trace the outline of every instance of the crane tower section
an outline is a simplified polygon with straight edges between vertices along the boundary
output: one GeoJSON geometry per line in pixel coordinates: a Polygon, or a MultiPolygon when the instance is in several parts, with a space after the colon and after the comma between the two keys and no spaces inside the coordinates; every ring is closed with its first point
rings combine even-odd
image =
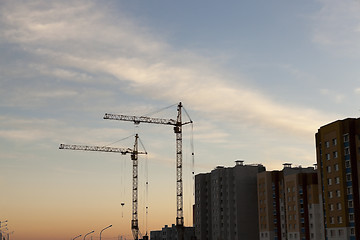
{"type": "MultiPolygon", "coordinates": [[[[133,116],[113,114],[106,113],[104,116],[104,119],[115,120],[128,121],[136,123],[134,124],[147,123],[169,125],[174,125],[174,132],[176,135],[176,189],[177,209],[177,213],[176,224],[179,230],[178,231],[182,232],[182,227],[184,226],[183,207],[183,191],[182,168],[182,126],[188,124],[193,123],[191,119],[187,122],[182,122],[182,109],[183,107],[181,101],[177,107],[177,116],[176,120],[172,119],[155,118],[151,117],[143,116],[137,117],[139,116],[133,116]]],[[[183,235],[182,237],[177,239],[183,239],[183,235]]]]}
{"type": "Polygon", "coordinates": [[[132,174],[133,178],[132,189],[132,213],[131,228],[134,240],[138,240],[139,233],[138,216],[138,154],[147,154],[147,152],[139,151],[138,148],[138,141],[139,137],[137,133],[135,136],[135,141],[133,149],[129,148],[120,148],[103,146],[103,147],[96,146],[76,145],[60,144],[59,149],[73,150],[94,151],[107,152],[120,153],[124,155],[127,154],[131,154],[131,159],[133,163],[133,167],[132,174]]]}

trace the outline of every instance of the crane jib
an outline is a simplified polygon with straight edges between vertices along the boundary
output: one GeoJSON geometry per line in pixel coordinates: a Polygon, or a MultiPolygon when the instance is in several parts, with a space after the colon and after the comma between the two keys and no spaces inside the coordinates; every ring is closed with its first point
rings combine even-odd
{"type": "MultiPolygon", "coordinates": [[[[102,146],[104,147],[95,146],[77,145],[60,144],[59,149],[74,150],[91,151],[110,152],[125,154],[129,153],[133,153],[133,150],[130,148],[121,148],[102,146]]],[[[148,154],[145,152],[137,152],[137,154],[148,154]]]]}
{"type": "Polygon", "coordinates": [[[155,118],[143,116],[137,117],[139,116],[132,116],[113,114],[107,113],[104,115],[104,119],[115,120],[130,121],[136,123],[134,124],[145,123],[161,124],[170,125],[176,125],[178,124],[176,120],[170,119],[155,118]]]}

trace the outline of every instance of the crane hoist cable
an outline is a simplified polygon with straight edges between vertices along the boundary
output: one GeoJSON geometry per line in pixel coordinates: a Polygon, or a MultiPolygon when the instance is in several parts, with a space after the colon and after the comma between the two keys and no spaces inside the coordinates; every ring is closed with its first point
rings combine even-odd
{"type": "Polygon", "coordinates": [[[163,111],[171,108],[177,105],[177,103],[175,104],[173,104],[167,107],[165,107],[161,109],[155,111],[142,115],[143,116],[151,116],[163,111]]]}
{"type": "Polygon", "coordinates": [[[129,136],[116,141],[108,144],[104,145],[104,147],[110,146],[114,144],[128,139],[135,136],[137,134],[133,134],[129,136]]]}

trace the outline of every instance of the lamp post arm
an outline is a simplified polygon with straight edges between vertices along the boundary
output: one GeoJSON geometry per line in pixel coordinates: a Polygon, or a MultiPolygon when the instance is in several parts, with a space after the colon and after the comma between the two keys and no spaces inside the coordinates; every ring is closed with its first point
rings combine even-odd
{"type": "Polygon", "coordinates": [[[92,233],[94,233],[94,230],[90,232],[85,235],[83,239],[85,240],[86,236],[92,233]]]}
{"type": "Polygon", "coordinates": [[[100,231],[100,240],[101,240],[101,235],[103,231],[113,226],[111,225],[110,225],[106,227],[100,231]]]}
{"type": "Polygon", "coordinates": [[[77,238],[81,237],[82,235],[81,234],[79,235],[72,239],[75,240],[77,238]]]}

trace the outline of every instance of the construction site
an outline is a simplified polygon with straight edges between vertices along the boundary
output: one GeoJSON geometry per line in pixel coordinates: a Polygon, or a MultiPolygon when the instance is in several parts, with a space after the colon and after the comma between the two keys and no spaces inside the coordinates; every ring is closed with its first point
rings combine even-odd
{"type": "MultiPolygon", "coordinates": [[[[167,225],[161,230],[169,232],[174,239],[182,240],[195,239],[193,227],[186,227],[184,223],[184,208],[183,163],[183,126],[190,125],[190,134],[191,168],[191,182],[194,182],[194,158],[193,135],[193,122],[180,101],[178,104],[170,106],[156,112],[159,112],[165,109],[176,107],[177,113],[175,118],[164,118],[152,117],[147,115],[143,116],[121,115],[122,114],[105,113],[103,119],[108,120],[113,120],[129,122],[133,122],[135,131],[139,125],[144,123],[162,125],[168,125],[172,127],[175,134],[175,149],[176,185],[176,217],[175,222],[170,229],[167,225]],[[182,119],[186,117],[185,121],[182,119]]],[[[144,155],[146,159],[148,154],[138,132],[135,134],[127,138],[133,137],[133,145],[124,147],[102,146],[67,144],[60,144],[59,149],[66,150],[74,150],[98,152],[113,153],[119,153],[122,155],[129,155],[132,163],[131,206],[131,219],[125,220],[129,222],[129,227],[131,231],[133,240],[164,239],[159,237],[160,231],[153,231],[151,237],[148,229],[148,214],[149,208],[147,200],[140,208],[139,203],[141,198],[148,199],[149,186],[148,173],[143,176],[139,176],[139,158],[144,155]],[[145,189],[143,188],[144,196],[139,195],[139,178],[144,183],[145,189]],[[140,226],[139,211],[145,212],[143,221],[145,224],[141,230],[140,226]]],[[[89,236],[95,231],[92,231],[84,235],[81,234],[71,239],[89,236]]],[[[101,232],[117,224],[113,223],[100,231],[100,240],[101,240],[101,232]]],[[[185,197],[191,202],[193,202],[194,194],[185,197]]],[[[120,205],[123,209],[126,203],[121,201],[120,205]]],[[[117,239],[129,239],[121,235],[117,239]]],[[[169,181],[169,179],[164,179],[164,181],[169,181]]],[[[127,189],[131,186],[125,186],[127,189]]],[[[189,210],[192,211],[192,205],[189,210]]],[[[125,216],[122,212],[122,218],[125,216]]],[[[168,139],[163,141],[169,141],[168,139]]]]}

